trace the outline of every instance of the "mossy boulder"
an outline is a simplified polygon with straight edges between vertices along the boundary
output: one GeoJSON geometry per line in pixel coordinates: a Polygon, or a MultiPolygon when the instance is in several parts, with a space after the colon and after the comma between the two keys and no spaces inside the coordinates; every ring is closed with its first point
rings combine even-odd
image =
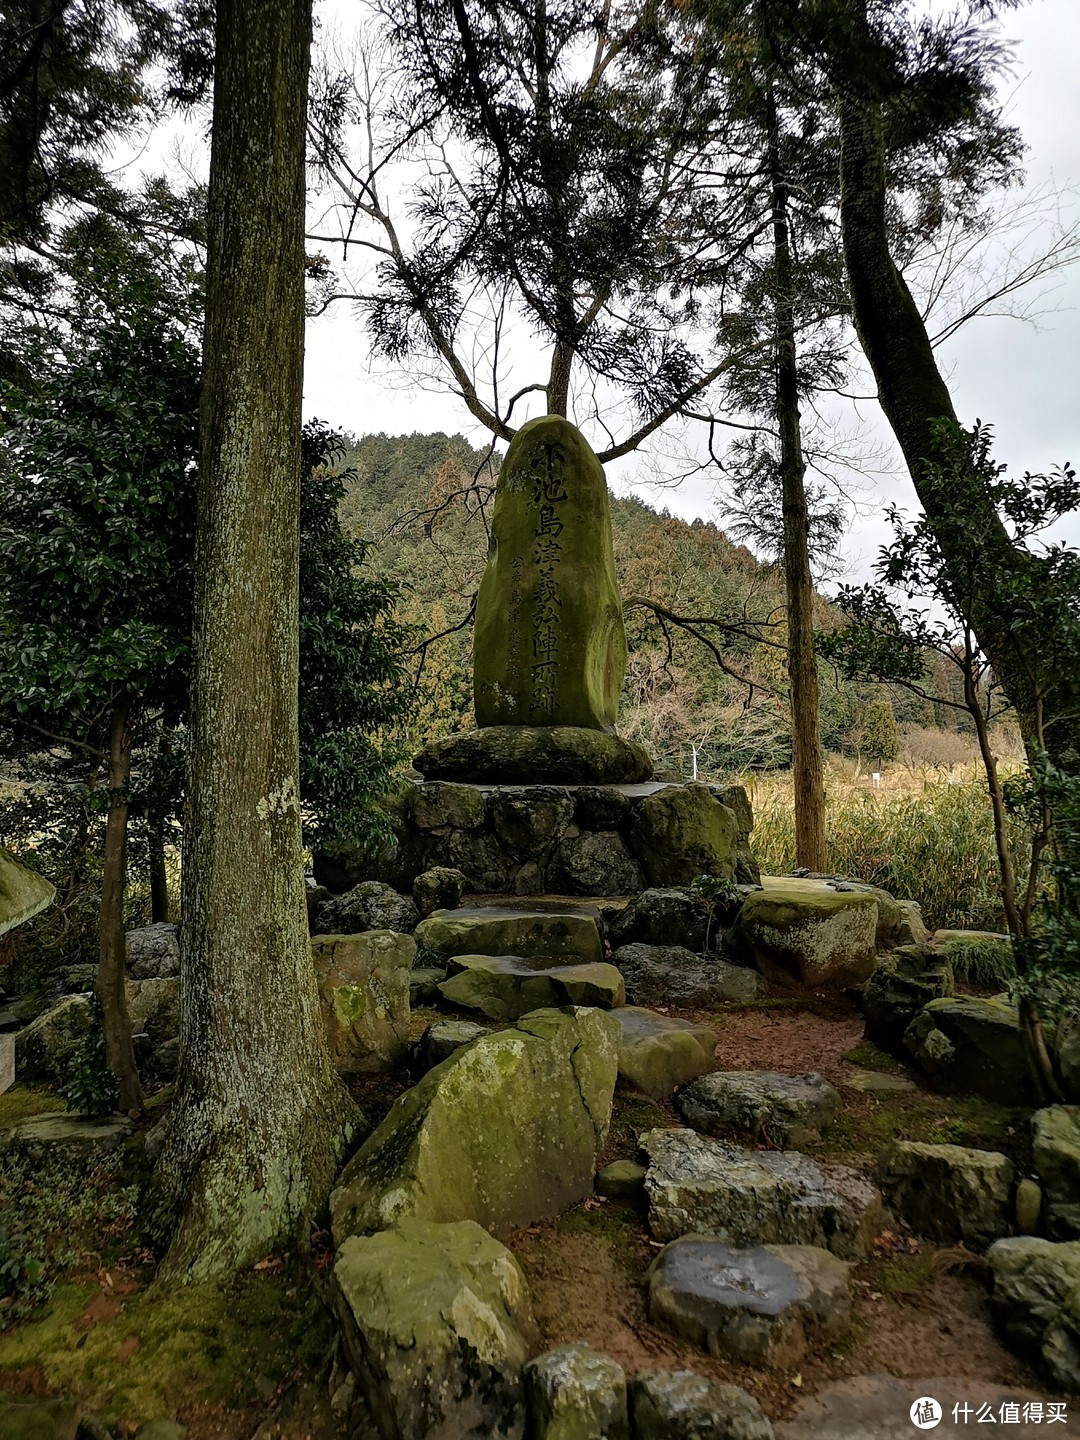
{"type": "Polygon", "coordinates": [[[937,1088],[952,1093],[978,1095],[1005,1105],[1019,1105],[1031,1098],[1032,1082],[1016,1007],[1003,998],[947,997],[930,1001],[912,1021],[904,1035],[905,1048],[918,1067],[926,1073],[937,1088]]]}
{"type": "Polygon", "coordinates": [[[676,946],[695,953],[704,952],[707,935],[707,916],[704,908],[693,899],[685,888],[649,888],[636,895],[624,909],[605,911],[605,922],[612,948],[635,944],[654,946],[676,946]]]}
{"type": "Polygon", "coordinates": [[[624,1004],[625,993],[622,975],[613,965],[602,963],[565,964],[542,957],[478,956],[452,956],[448,962],[448,978],[438,987],[442,998],[453,1005],[477,1010],[495,1021],[516,1019],[534,1010],[571,1004],[609,1009],[624,1004]]]}
{"type": "Polygon", "coordinates": [[[327,898],[315,913],[313,934],[351,935],[371,931],[394,931],[405,934],[412,933],[420,918],[418,908],[411,897],[399,893],[391,886],[381,881],[369,880],[360,883],[344,894],[327,898]]]}
{"type": "Polygon", "coordinates": [[[850,889],[839,890],[821,881],[764,877],[763,889],[749,893],[726,937],[725,946],[743,964],[756,966],[770,982],[782,987],[811,989],[860,987],[875,969],[879,903],[872,893],[850,889]]]}
{"type": "Polygon", "coordinates": [[[474,710],[479,725],[568,725],[603,730],[614,726],[627,662],[627,645],[614,561],[608,491],[602,467],[581,433],[563,417],[549,415],[529,421],[517,432],[499,469],[487,562],[477,597],[474,639],[474,710]]]}
{"type": "Polygon", "coordinates": [[[410,936],[386,930],[373,930],[357,935],[320,935],[312,938],[312,953],[317,979],[323,1020],[332,1053],[341,1074],[378,1071],[391,1068],[403,1059],[410,1037],[410,981],[416,943],[410,936]]]}
{"type": "Polygon", "coordinates": [[[1080,1393],[1080,1241],[1057,1243],[1033,1237],[1010,1237],[997,1241],[986,1254],[991,1278],[990,1307],[996,1323],[1010,1344],[1024,1355],[1035,1361],[1055,1385],[1068,1394],[1080,1393]]]}
{"type": "Polygon", "coordinates": [[[555,1215],[592,1191],[597,1157],[607,1132],[618,1063],[619,1028],[611,1017],[598,1009],[533,1011],[514,1028],[486,1036],[452,1055],[398,1100],[343,1173],[330,1201],[335,1239],[383,1229],[407,1217],[437,1221],[471,1219],[496,1232],[555,1215]]]}
{"type": "Polygon", "coordinates": [[[1080,1236],[1080,1107],[1073,1105],[1055,1105],[1037,1111],[1032,1121],[1033,1163],[1044,1193],[1046,1227],[1052,1238],[1070,1241],[1080,1236]]]}
{"type": "Polygon", "coordinates": [[[562,838],[573,819],[575,806],[571,792],[564,787],[538,785],[519,790],[496,789],[487,799],[487,813],[491,827],[509,856],[517,860],[534,859],[540,854],[546,853],[562,838]]]}
{"type": "Polygon", "coordinates": [[[474,955],[558,958],[566,963],[600,963],[603,959],[599,912],[589,908],[554,910],[528,909],[496,905],[435,912],[416,927],[415,937],[419,945],[444,957],[474,955]]]}
{"type": "Polygon", "coordinates": [[[929,1001],[953,996],[954,987],[953,971],[947,959],[916,946],[904,946],[882,958],[863,986],[861,1001],[865,1019],[865,1036],[880,1047],[902,1058],[907,1058],[904,1037],[909,1025],[929,1001]]]}
{"type": "Polygon", "coordinates": [[[372,1413],[379,1434],[401,1440],[463,1440],[467,1437],[521,1440],[525,1429],[523,1371],[535,1330],[527,1284],[512,1254],[473,1221],[440,1224],[404,1218],[398,1226],[373,1236],[348,1236],[338,1251],[333,1273],[333,1288],[346,1356],[372,1413]]]}
{"type": "Polygon", "coordinates": [[[722,803],[707,785],[695,784],[669,785],[641,799],[634,809],[629,833],[630,845],[641,865],[650,887],[669,887],[687,885],[697,877],[706,874],[734,880],[738,843],[738,823],[735,813],[722,803]]]}
{"type": "Polygon", "coordinates": [[[46,908],[55,899],[55,887],[42,876],[20,864],[9,851],[0,847],[0,936],[32,918],[46,908]]]}
{"type": "Polygon", "coordinates": [[[554,893],[609,897],[635,894],[645,887],[643,871],[619,834],[613,831],[597,831],[568,836],[560,842],[547,867],[547,884],[554,893]]]}
{"type": "Polygon", "coordinates": [[[887,1202],[918,1234],[943,1243],[959,1241],[984,1246],[1008,1233],[1015,1169],[1004,1154],[954,1145],[904,1141],[896,1141],[879,1159],[879,1180],[887,1202]]]}
{"type": "Polygon", "coordinates": [[[716,1034],[706,1026],[631,1005],[615,1011],[614,1016],[620,1027],[619,1072],[621,1076],[647,1095],[657,1099],[668,1096],[681,1086],[715,1069],[716,1034]]]}
{"type": "Polygon", "coordinates": [[[629,1389],[634,1440],[773,1440],[773,1427],[756,1400],[740,1387],[718,1381],[688,1370],[639,1372],[629,1389]]]}
{"type": "Polygon", "coordinates": [[[438,865],[423,872],[414,879],[412,890],[413,900],[421,917],[425,918],[437,910],[457,908],[467,885],[467,877],[458,869],[438,865]]]}
{"type": "Polygon", "coordinates": [[[484,794],[475,786],[437,781],[429,781],[406,792],[405,811],[417,830],[439,834],[455,829],[471,830],[483,827],[485,816],[484,794]]]}
{"type": "Polygon", "coordinates": [[[700,1133],[721,1137],[736,1136],[786,1149],[798,1149],[821,1138],[821,1132],[836,1121],[842,1108],[839,1094],[833,1086],[817,1073],[791,1074],[766,1071],[736,1071],[709,1073],[681,1091],[676,1106],[686,1122],[700,1133]]]}
{"type": "Polygon", "coordinates": [[[530,1440],[629,1440],[627,1387],[625,1374],[617,1362],[583,1344],[562,1345],[531,1360],[525,1369],[525,1377],[530,1440]]]}
{"type": "Polygon", "coordinates": [[[429,742],[414,758],[414,767],[428,779],[465,780],[479,784],[570,785],[606,786],[650,780],[653,768],[650,756],[640,745],[604,731],[566,724],[524,725],[494,725],[429,742]]]}

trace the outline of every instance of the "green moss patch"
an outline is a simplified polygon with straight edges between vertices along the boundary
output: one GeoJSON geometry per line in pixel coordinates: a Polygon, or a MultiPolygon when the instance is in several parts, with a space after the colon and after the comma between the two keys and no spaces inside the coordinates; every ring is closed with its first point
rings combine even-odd
{"type": "Polygon", "coordinates": [[[249,1274],[226,1289],[195,1285],[158,1298],[143,1290],[120,1299],[95,1284],[58,1287],[48,1316],[0,1336],[0,1371],[41,1366],[51,1390],[76,1395],[107,1424],[137,1424],[162,1415],[180,1413],[190,1403],[223,1403],[238,1409],[252,1403],[296,1368],[318,1363],[330,1340],[329,1322],[285,1274],[249,1274]]]}
{"type": "Polygon", "coordinates": [[[0,1128],[43,1114],[64,1111],[67,1107],[63,1098],[51,1090],[18,1084],[0,1096],[0,1128]]]}

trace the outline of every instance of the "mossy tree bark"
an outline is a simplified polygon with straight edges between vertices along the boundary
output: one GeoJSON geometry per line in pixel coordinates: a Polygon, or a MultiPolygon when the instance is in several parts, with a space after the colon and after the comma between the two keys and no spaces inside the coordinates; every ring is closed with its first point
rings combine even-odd
{"type": "MultiPolygon", "coordinates": [[[[841,217],[845,261],[856,329],[876,381],[881,406],[900,446],[918,496],[945,559],[961,575],[971,570],[973,543],[978,546],[985,583],[971,588],[969,620],[1015,711],[1029,749],[1038,746],[1039,710],[1047,679],[1026,638],[1019,644],[1006,599],[1014,581],[1023,582],[1029,571],[1030,557],[1012,542],[977,474],[972,473],[968,485],[944,464],[949,457],[935,425],[942,420],[958,423],[951,396],[940,372],[922,316],[890,252],[887,227],[885,158],[880,104],[851,83],[841,92],[841,217]]],[[[1077,687],[1055,676],[1055,715],[1048,715],[1043,725],[1048,753],[1059,759],[1080,748],[1077,687]]],[[[866,27],[866,3],[852,0],[853,23],[866,27]]]]}
{"type": "Polygon", "coordinates": [[[299,465],[303,314],[305,116],[311,20],[309,0],[219,0],[217,20],[197,547],[191,747],[183,875],[179,1085],[156,1178],[159,1223],[171,1225],[171,1243],[161,1271],[163,1284],[228,1275],[271,1247],[326,1200],[344,1143],[352,1107],[335,1073],[321,1022],[305,917],[298,790],[298,589],[299,465]]]}
{"type": "Polygon", "coordinates": [[[137,1112],[144,1104],[134,1053],[126,995],[126,948],[124,916],[131,746],[131,697],[123,690],[114,697],[110,722],[110,743],[108,761],[108,794],[102,884],[99,912],[99,962],[95,988],[102,1014],[106,1062],[116,1082],[120,1110],[137,1112]]]}
{"type": "Polygon", "coordinates": [[[789,227],[788,192],[782,171],[777,108],[771,87],[766,94],[767,150],[771,196],[774,270],[775,390],[780,447],[780,471],[782,494],[783,560],[788,637],[787,662],[791,719],[796,853],[797,864],[814,872],[827,870],[823,766],[820,740],[819,687],[813,632],[813,586],[809,554],[809,523],[798,397],[798,373],[794,318],[794,296],[789,227]]]}

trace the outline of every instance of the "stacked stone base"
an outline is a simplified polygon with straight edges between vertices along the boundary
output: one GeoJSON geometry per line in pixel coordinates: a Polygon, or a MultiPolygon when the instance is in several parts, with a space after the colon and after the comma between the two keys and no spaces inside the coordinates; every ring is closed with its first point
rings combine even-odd
{"type": "Polygon", "coordinates": [[[472,892],[523,895],[558,894],[607,897],[633,895],[651,886],[686,885],[701,874],[714,874],[744,883],[756,882],[757,870],[748,846],[753,814],[743,788],[647,783],[608,785],[477,785],[433,780],[414,785],[392,805],[393,841],[376,850],[346,844],[315,855],[316,881],[334,891],[346,891],[364,880],[379,879],[407,893],[418,875],[438,866],[462,871],[472,892]]]}

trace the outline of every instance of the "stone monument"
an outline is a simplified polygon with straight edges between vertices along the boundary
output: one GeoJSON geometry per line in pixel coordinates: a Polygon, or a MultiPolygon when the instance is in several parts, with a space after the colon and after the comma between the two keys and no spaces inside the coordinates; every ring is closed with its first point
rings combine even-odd
{"type": "Polygon", "coordinates": [[[474,707],[478,730],[430,744],[414,762],[427,778],[519,783],[625,783],[649,779],[652,768],[646,752],[613,734],[627,659],[627,646],[613,556],[609,500],[603,468],[579,431],[562,417],[550,415],[527,422],[516,435],[503,462],[497,484],[488,559],[478,594],[474,638],[474,707]]]}

